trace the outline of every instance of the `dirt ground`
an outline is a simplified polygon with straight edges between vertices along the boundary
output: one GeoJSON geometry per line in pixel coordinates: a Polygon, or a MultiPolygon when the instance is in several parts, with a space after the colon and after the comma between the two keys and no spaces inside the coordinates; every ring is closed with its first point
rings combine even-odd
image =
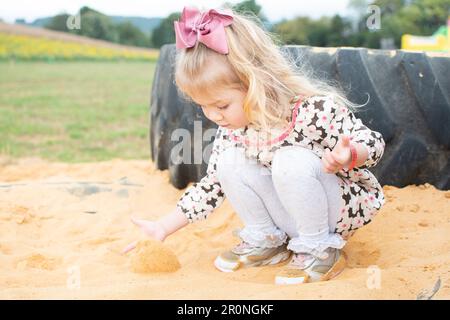
{"type": "Polygon", "coordinates": [[[424,290],[430,292],[439,278],[440,285],[433,299],[450,299],[450,191],[440,191],[429,185],[401,187],[384,186],[387,202],[374,221],[357,232],[349,241],[344,250],[348,257],[348,267],[336,278],[327,282],[289,286],[274,285],[274,276],[282,265],[239,270],[234,273],[221,273],[214,268],[213,261],[217,254],[239,242],[231,232],[242,225],[227,201],[206,220],[185,228],[167,239],[163,245],[177,256],[181,267],[175,272],[161,272],[139,273],[131,266],[132,254],[121,255],[122,248],[131,241],[142,238],[140,230],[129,221],[131,213],[143,218],[154,219],[172,210],[183,191],[175,189],[168,183],[168,173],[155,170],[152,162],[116,160],[105,162],[81,164],[50,163],[39,159],[22,159],[15,162],[0,160],[0,298],[5,299],[278,299],[415,299],[424,290]]]}

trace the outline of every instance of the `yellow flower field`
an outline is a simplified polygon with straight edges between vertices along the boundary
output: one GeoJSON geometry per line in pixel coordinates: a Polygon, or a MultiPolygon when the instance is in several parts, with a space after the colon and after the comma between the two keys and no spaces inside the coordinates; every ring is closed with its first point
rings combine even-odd
{"type": "Polygon", "coordinates": [[[18,35],[14,34],[0,33],[0,59],[39,60],[132,60],[142,60],[155,61],[158,57],[158,51],[148,52],[116,48],[103,47],[90,44],[86,44],[66,41],[55,40],[42,37],[36,37],[25,35],[18,35]]]}

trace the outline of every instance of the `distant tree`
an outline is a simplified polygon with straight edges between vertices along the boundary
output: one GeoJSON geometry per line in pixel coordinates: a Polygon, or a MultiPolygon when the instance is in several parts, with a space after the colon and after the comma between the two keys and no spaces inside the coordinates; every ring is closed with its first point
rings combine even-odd
{"type": "Polygon", "coordinates": [[[147,36],[140,30],[131,23],[129,22],[125,22],[117,25],[116,27],[118,35],[118,42],[125,45],[132,45],[144,47],[150,47],[150,40],[148,36],[147,36]]]}
{"type": "Polygon", "coordinates": [[[67,14],[63,13],[64,14],[59,14],[55,16],[50,20],[48,24],[44,25],[45,28],[53,30],[60,31],[69,32],[69,31],[67,27],[67,21],[70,16],[71,15],[67,14]]]}
{"type": "MultiPolygon", "coordinates": [[[[282,21],[274,26],[273,31],[279,34],[282,41],[287,44],[293,44],[317,46],[328,46],[331,38],[332,39],[340,38],[338,35],[331,37],[334,32],[331,28],[331,19],[328,17],[323,17],[314,21],[308,17],[298,17],[294,19],[282,21]]],[[[344,29],[343,25],[340,29],[344,29]]]]}
{"type": "Polygon", "coordinates": [[[255,0],[245,0],[243,1],[238,3],[234,5],[232,5],[233,10],[243,13],[243,12],[247,12],[251,11],[252,12],[256,15],[258,16],[261,12],[262,6],[258,4],[257,4],[255,0]]]}
{"type": "Polygon", "coordinates": [[[154,47],[159,48],[165,44],[175,43],[175,35],[173,25],[174,25],[174,21],[179,20],[181,13],[173,13],[169,15],[169,16],[162,20],[159,26],[153,30],[151,41],[154,47]]]}
{"type": "MultiPolygon", "coordinates": [[[[20,24],[24,25],[26,24],[26,20],[22,18],[17,18],[14,23],[16,24],[20,24]]],[[[3,19],[2,21],[0,17],[0,22],[3,21],[3,19]]]]}
{"type": "Polygon", "coordinates": [[[286,44],[298,44],[307,45],[309,44],[308,33],[312,25],[311,19],[307,17],[297,17],[290,20],[285,19],[274,25],[273,31],[279,35],[282,41],[286,44]]]}
{"type": "Polygon", "coordinates": [[[263,24],[267,24],[269,22],[268,21],[267,17],[263,14],[262,10],[262,6],[258,4],[255,0],[245,0],[238,3],[234,4],[227,2],[224,5],[224,6],[232,8],[234,11],[243,14],[248,14],[250,13],[256,15],[263,24]]]}
{"type": "Polygon", "coordinates": [[[107,41],[118,42],[119,38],[116,27],[109,17],[103,14],[88,7],[83,7],[80,9],[81,23],[81,29],[75,29],[74,33],[85,36],[93,38],[105,40],[107,41]]]}
{"type": "Polygon", "coordinates": [[[446,24],[447,19],[450,14],[450,0],[415,0],[407,2],[409,3],[396,9],[395,14],[382,16],[382,32],[385,25],[387,32],[394,32],[397,37],[401,36],[401,33],[405,33],[421,35],[430,35],[436,31],[441,26],[446,24]]]}
{"type": "Polygon", "coordinates": [[[81,8],[79,12],[81,25],[79,29],[68,30],[67,26],[67,22],[70,16],[67,14],[60,14],[53,17],[45,27],[54,30],[68,32],[84,36],[128,45],[146,47],[150,47],[151,45],[150,35],[144,33],[130,22],[114,23],[110,17],[90,8],[85,6],[81,8]]]}
{"type": "Polygon", "coordinates": [[[357,16],[362,16],[366,14],[367,13],[367,9],[370,3],[370,1],[368,0],[350,0],[348,4],[348,8],[355,12],[357,16]]]}
{"type": "Polygon", "coordinates": [[[330,35],[333,31],[330,27],[330,18],[326,17],[323,17],[319,19],[312,21],[310,29],[308,31],[308,41],[310,45],[315,46],[321,46],[319,47],[330,46],[329,41],[330,35]]]}
{"type": "Polygon", "coordinates": [[[352,27],[351,20],[344,18],[339,15],[332,16],[330,23],[330,32],[328,36],[328,46],[340,46],[349,45],[350,37],[353,32],[352,27]]]}
{"type": "MultiPolygon", "coordinates": [[[[358,44],[362,46],[380,48],[376,43],[380,38],[393,38],[397,47],[400,47],[402,34],[409,34],[428,36],[432,34],[442,25],[446,24],[447,18],[450,13],[450,0],[376,0],[370,3],[377,6],[379,6],[381,15],[381,26],[380,30],[370,32],[367,27],[366,21],[370,13],[367,12],[367,6],[365,11],[360,10],[361,16],[360,16],[357,30],[360,34],[359,39],[361,42],[358,44]]],[[[354,5],[358,3],[363,4],[368,2],[362,0],[351,0],[350,4],[354,5]]],[[[364,8],[361,4],[360,9],[364,8]]]]}
{"type": "Polygon", "coordinates": [[[450,0],[377,0],[373,1],[365,0],[350,0],[349,6],[357,15],[352,26],[352,17],[343,17],[336,15],[331,18],[311,19],[307,17],[299,17],[289,20],[284,20],[276,24],[273,29],[286,44],[300,44],[318,46],[349,46],[375,48],[380,48],[382,38],[394,39],[395,46],[400,47],[402,34],[430,35],[436,31],[440,26],[445,25],[450,12],[450,0]],[[370,30],[367,25],[367,19],[374,13],[369,10],[369,5],[377,5],[380,10],[381,26],[380,30],[370,30]]]}

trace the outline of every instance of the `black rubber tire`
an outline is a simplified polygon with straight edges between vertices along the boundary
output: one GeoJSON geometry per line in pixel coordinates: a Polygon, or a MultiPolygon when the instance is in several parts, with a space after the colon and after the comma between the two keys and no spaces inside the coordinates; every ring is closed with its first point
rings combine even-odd
{"type": "MultiPolygon", "coordinates": [[[[360,48],[320,48],[304,46],[287,46],[282,49],[304,62],[319,76],[338,83],[347,93],[349,100],[363,105],[370,96],[367,106],[356,114],[370,128],[383,134],[386,144],[385,153],[378,165],[370,169],[384,186],[386,184],[401,187],[412,184],[430,183],[440,189],[450,190],[450,56],[398,50],[379,50],[360,48]]],[[[197,106],[184,100],[179,94],[174,83],[174,62],[176,50],[174,45],[166,45],[161,48],[160,56],[155,73],[151,97],[150,141],[152,158],[157,168],[162,170],[169,169],[171,183],[178,188],[185,188],[190,181],[198,181],[206,173],[207,161],[200,164],[174,164],[170,159],[171,149],[180,142],[171,140],[172,131],[182,128],[193,134],[195,119],[204,130],[218,127],[206,118],[197,106]]],[[[194,150],[194,145],[206,147],[212,141],[193,136],[191,146],[192,155],[194,150]]]]}

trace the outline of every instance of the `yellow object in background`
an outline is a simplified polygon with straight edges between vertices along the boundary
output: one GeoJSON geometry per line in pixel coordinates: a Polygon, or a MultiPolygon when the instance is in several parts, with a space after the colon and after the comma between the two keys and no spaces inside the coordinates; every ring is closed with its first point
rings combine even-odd
{"type": "Polygon", "coordinates": [[[428,37],[424,36],[417,36],[406,34],[402,36],[401,43],[401,49],[411,50],[428,51],[439,51],[450,52],[450,15],[447,22],[447,26],[443,26],[436,32],[433,35],[428,37]]]}
{"type": "Polygon", "coordinates": [[[38,37],[26,35],[9,34],[0,32],[0,60],[4,59],[35,60],[115,60],[144,60],[153,61],[158,59],[158,51],[154,50],[133,50],[125,48],[118,48],[104,47],[87,43],[86,44],[74,42],[50,39],[43,37],[38,37]]]}

